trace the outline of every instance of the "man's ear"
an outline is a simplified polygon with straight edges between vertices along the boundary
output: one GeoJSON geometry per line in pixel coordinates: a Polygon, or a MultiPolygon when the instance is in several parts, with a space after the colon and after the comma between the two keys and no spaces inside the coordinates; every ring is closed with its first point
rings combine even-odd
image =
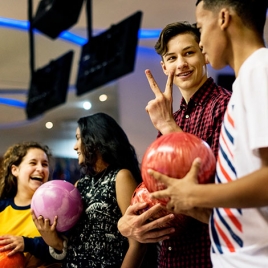
{"type": "Polygon", "coordinates": [[[162,61],[160,63],[163,71],[165,75],[168,75],[168,73],[166,69],[165,63],[162,61]]]}
{"type": "Polygon", "coordinates": [[[219,15],[219,25],[222,30],[225,30],[229,25],[231,18],[230,10],[228,8],[224,8],[220,10],[219,15]]]}

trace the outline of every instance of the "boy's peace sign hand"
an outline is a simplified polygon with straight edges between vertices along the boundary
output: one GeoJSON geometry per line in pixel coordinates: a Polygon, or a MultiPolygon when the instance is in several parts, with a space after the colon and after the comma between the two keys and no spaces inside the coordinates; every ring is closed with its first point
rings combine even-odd
{"type": "Polygon", "coordinates": [[[149,115],[151,120],[153,124],[157,130],[164,134],[176,131],[182,131],[177,125],[173,117],[173,84],[174,72],[169,73],[164,93],[161,91],[156,82],[150,70],[146,69],[145,72],[147,79],[152,90],[155,95],[155,99],[149,101],[145,109],[149,115]]]}

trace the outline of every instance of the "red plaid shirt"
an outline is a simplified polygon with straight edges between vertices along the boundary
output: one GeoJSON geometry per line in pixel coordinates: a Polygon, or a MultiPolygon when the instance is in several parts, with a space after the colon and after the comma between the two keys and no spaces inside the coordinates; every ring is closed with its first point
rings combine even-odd
{"type": "MultiPolygon", "coordinates": [[[[221,125],[227,105],[231,96],[230,92],[216,85],[211,77],[208,79],[197,92],[193,95],[188,104],[182,98],[181,102],[180,109],[174,113],[174,117],[177,124],[181,127],[183,131],[196,135],[208,143],[217,157],[218,150],[218,143],[221,125]]],[[[208,268],[212,267],[210,259],[210,240],[209,236],[208,225],[200,222],[190,217],[187,217],[187,228],[181,233],[168,240],[163,241],[159,251],[159,268],[173,268],[177,267],[188,268],[208,268]]]]}

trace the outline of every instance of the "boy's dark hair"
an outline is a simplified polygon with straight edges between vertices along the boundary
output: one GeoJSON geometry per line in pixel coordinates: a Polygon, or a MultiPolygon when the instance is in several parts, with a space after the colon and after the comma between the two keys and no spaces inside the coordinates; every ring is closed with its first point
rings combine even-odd
{"type": "Polygon", "coordinates": [[[197,43],[199,44],[200,40],[200,34],[198,30],[195,25],[193,25],[186,21],[182,22],[177,22],[169,24],[161,31],[159,38],[155,45],[155,49],[157,53],[163,57],[166,54],[167,50],[167,43],[174,37],[180,34],[192,34],[194,37],[197,43]]]}
{"type": "Polygon", "coordinates": [[[225,6],[228,6],[233,8],[242,21],[248,28],[252,29],[262,35],[263,35],[264,28],[266,19],[266,15],[268,3],[268,0],[197,0],[196,7],[202,1],[204,9],[211,10],[221,8],[225,6]]]}

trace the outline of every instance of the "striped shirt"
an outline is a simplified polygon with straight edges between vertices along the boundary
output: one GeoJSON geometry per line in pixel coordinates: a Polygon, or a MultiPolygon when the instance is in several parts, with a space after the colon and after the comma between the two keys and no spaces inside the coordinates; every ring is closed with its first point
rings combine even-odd
{"type": "MultiPolygon", "coordinates": [[[[222,126],[219,143],[219,150],[217,162],[215,182],[219,184],[231,182],[240,179],[258,170],[262,167],[262,161],[259,152],[259,148],[268,148],[268,142],[268,48],[262,48],[255,51],[243,64],[240,68],[239,73],[233,85],[233,93],[228,105],[222,126]]],[[[252,267],[264,268],[268,267],[268,206],[236,209],[238,208],[214,208],[210,223],[210,232],[212,248],[211,257],[214,267],[226,268],[233,267],[253,268],[252,267]]]]}

